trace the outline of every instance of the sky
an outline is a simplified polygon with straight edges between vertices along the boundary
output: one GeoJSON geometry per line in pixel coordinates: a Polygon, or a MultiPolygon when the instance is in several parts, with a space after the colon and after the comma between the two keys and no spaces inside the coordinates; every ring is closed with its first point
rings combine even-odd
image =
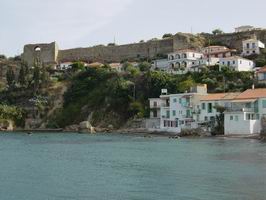
{"type": "Polygon", "coordinates": [[[0,0],[0,16],[1,20],[0,37],[0,54],[4,54],[8,56],[12,56],[22,54],[24,44],[37,43],[49,43],[55,41],[58,43],[60,49],[64,49],[80,47],[87,47],[102,44],[107,44],[115,41],[118,44],[132,43],[153,38],[159,38],[165,33],[171,33],[184,32],[191,33],[210,32],[218,27],[225,32],[233,32],[235,27],[243,25],[252,25],[256,27],[266,27],[266,14],[265,10],[266,4],[266,0],[253,0],[249,2],[242,0],[178,0],[0,0]]]}

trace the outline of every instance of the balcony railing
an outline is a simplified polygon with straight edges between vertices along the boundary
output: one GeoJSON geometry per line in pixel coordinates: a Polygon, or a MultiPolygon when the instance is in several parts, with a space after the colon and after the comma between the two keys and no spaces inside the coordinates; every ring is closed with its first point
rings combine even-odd
{"type": "Polygon", "coordinates": [[[229,112],[255,112],[258,110],[254,108],[227,108],[226,111],[229,112]]]}

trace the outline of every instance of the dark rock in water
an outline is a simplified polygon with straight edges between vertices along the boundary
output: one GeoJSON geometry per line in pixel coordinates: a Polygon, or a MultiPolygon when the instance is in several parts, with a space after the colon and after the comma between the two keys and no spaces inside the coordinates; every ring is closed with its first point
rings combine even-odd
{"type": "Polygon", "coordinates": [[[31,135],[33,134],[33,132],[29,132],[26,134],[31,135]]]}

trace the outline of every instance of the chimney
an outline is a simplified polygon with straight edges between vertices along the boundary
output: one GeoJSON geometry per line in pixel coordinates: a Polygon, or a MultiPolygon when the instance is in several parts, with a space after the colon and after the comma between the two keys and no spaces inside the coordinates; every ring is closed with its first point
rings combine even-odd
{"type": "Polygon", "coordinates": [[[252,85],[252,90],[255,90],[255,84],[252,85]]]}

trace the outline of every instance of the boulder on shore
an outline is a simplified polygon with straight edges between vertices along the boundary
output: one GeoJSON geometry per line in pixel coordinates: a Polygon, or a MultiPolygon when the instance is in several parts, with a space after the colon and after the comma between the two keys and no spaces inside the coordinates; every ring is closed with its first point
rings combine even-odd
{"type": "Polygon", "coordinates": [[[79,132],[84,133],[92,133],[90,134],[96,133],[95,129],[94,128],[89,121],[84,121],[80,123],[79,126],[79,132]]]}

